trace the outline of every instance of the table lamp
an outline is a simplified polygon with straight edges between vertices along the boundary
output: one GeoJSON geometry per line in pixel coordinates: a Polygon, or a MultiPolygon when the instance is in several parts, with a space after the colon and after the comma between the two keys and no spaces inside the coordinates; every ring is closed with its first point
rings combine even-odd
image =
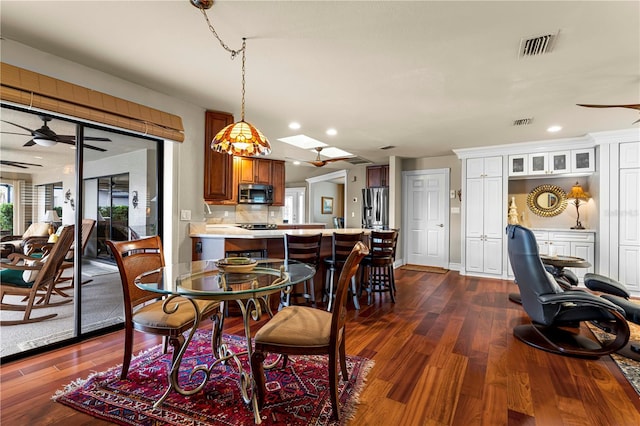
{"type": "Polygon", "coordinates": [[[576,207],[577,215],[576,225],[570,229],[586,229],[582,225],[579,218],[579,208],[581,204],[582,206],[581,200],[588,200],[590,197],[589,193],[585,192],[581,186],[577,181],[576,184],[572,187],[571,191],[567,195],[567,199],[574,199],[573,203],[576,207]]]}
{"type": "Polygon", "coordinates": [[[50,226],[48,231],[49,235],[53,234],[55,232],[54,223],[55,222],[59,222],[60,220],[59,216],[55,210],[47,210],[43,218],[43,222],[49,222],[50,226]]]}

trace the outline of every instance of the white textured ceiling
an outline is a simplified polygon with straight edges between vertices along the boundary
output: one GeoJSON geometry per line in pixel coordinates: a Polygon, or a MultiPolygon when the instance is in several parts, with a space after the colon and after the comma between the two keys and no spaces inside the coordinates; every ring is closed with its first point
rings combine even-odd
{"type": "MultiPolygon", "coordinates": [[[[575,103],[627,104],[640,102],[640,2],[582,1],[527,2],[335,1],[219,1],[207,12],[215,28],[230,47],[239,49],[243,35],[247,37],[246,119],[262,130],[273,144],[273,158],[315,159],[309,150],[299,150],[276,140],[297,133],[286,126],[294,120],[302,124],[302,133],[375,162],[384,162],[389,155],[416,157],[450,155],[451,149],[578,136],[591,132],[631,128],[639,112],[622,108],[590,109],[578,107],[575,103]],[[517,53],[521,39],[561,31],[552,53],[520,60],[517,53]],[[534,118],[532,125],[513,127],[512,121],[523,118],[534,118]],[[545,131],[552,123],[564,126],[561,132],[551,135],[545,131]],[[329,126],[338,129],[338,136],[328,137],[324,132],[329,126]],[[383,145],[395,145],[395,149],[380,151],[383,145]]],[[[2,36],[209,109],[224,110],[240,115],[240,58],[232,61],[210,33],[200,12],[187,1],[0,1],[2,36]]],[[[337,162],[328,167],[342,167],[347,163],[337,162]]]]}

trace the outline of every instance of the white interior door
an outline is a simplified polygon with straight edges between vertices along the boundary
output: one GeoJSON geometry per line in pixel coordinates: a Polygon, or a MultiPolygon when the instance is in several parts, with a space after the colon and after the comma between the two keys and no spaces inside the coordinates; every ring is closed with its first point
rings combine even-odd
{"type": "Polygon", "coordinates": [[[300,187],[298,188],[285,188],[285,204],[283,212],[283,220],[285,220],[291,224],[297,224],[304,223],[305,213],[305,187],[300,187]]]}
{"type": "Polygon", "coordinates": [[[449,260],[449,247],[448,243],[449,225],[449,200],[447,196],[449,183],[449,169],[439,169],[410,172],[404,172],[404,201],[405,213],[404,218],[406,263],[412,264],[443,267],[447,269],[449,260]]]}

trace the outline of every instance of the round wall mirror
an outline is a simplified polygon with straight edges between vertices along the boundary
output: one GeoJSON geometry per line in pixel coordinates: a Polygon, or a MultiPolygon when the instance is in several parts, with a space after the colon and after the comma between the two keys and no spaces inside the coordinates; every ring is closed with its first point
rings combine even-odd
{"type": "Polygon", "coordinates": [[[566,209],[567,203],[566,194],[563,189],[555,185],[544,184],[535,188],[527,195],[527,205],[532,212],[539,216],[550,217],[558,215],[566,209]]]}

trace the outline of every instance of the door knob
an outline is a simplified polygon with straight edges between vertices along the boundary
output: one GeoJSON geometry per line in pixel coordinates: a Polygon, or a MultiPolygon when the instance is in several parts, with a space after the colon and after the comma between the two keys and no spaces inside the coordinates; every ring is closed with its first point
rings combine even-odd
{"type": "Polygon", "coordinates": [[[444,225],[442,224],[437,224],[438,227],[444,227],[444,225]]]}

